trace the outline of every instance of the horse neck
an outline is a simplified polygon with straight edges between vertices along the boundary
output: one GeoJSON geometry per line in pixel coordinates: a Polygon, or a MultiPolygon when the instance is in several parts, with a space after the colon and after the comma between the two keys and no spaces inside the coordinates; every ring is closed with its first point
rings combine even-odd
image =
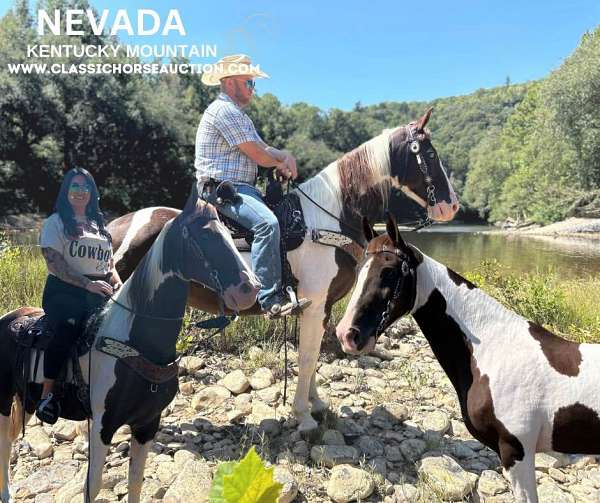
{"type": "MultiPolygon", "coordinates": [[[[176,355],[176,344],[181,327],[190,284],[171,271],[169,261],[165,259],[165,236],[170,228],[166,226],[132,275],[125,283],[116,296],[116,300],[129,308],[128,314],[127,341],[149,359],[157,364],[165,364],[174,360],[176,355]]],[[[117,305],[111,309],[124,309],[117,305]]]]}
{"type": "Polygon", "coordinates": [[[389,142],[389,133],[385,132],[362,145],[330,164],[315,176],[300,185],[301,190],[322,208],[318,208],[310,201],[305,202],[304,206],[305,219],[309,227],[345,231],[357,241],[362,242],[361,220],[364,215],[371,221],[378,217],[386,205],[390,179],[389,142]],[[334,216],[328,215],[323,209],[334,216]]]}
{"type": "Polygon", "coordinates": [[[523,319],[506,308],[462,277],[436,261],[424,255],[423,261],[417,268],[417,297],[413,311],[413,316],[427,339],[436,357],[459,394],[465,393],[472,380],[471,367],[473,351],[486,351],[494,342],[498,342],[497,337],[503,337],[502,344],[511,344],[511,326],[523,319]],[[499,331],[494,327],[504,327],[499,331]]]}

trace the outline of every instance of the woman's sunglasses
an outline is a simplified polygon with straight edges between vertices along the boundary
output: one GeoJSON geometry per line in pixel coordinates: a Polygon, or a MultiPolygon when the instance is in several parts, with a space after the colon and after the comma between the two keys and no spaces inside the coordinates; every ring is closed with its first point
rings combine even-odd
{"type": "Polygon", "coordinates": [[[69,187],[69,191],[74,192],[79,192],[88,193],[91,191],[91,187],[87,184],[81,184],[74,182],[72,183],[71,183],[69,187]]]}

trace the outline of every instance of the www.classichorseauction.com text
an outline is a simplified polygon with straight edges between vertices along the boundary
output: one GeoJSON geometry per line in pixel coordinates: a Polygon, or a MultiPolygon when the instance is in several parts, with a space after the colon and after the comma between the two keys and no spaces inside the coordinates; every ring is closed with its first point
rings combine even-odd
{"type": "MultiPolygon", "coordinates": [[[[122,35],[144,37],[178,35],[185,38],[186,31],[181,15],[177,9],[170,9],[165,17],[151,9],[138,9],[132,16],[126,9],[119,9],[112,13],[107,8],[98,13],[92,9],[72,9],[47,11],[39,9],[37,13],[37,32],[40,37],[45,37],[44,43],[30,44],[27,48],[27,58],[36,60],[36,63],[9,63],[9,73],[74,74],[131,73],[199,73],[214,70],[214,64],[183,62],[165,64],[154,61],[150,63],[139,60],[139,58],[149,59],[176,58],[217,58],[217,44],[127,44],[115,43],[103,45],[82,44],[78,41],[72,44],[66,43],[64,36],[84,36],[88,31],[98,36],[103,35],[117,36],[122,35]],[[47,58],[75,58],[104,59],[104,61],[89,61],[85,63],[38,62],[47,58]],[[131,62],[113,61],[116,57],[135,58],[140,62],[131,62]],[[52,36],[60,36],[60,43],[52,43],[52,36]]],[[[253,65],[248,70],[258,69],[258,65],[253,65]]]]}

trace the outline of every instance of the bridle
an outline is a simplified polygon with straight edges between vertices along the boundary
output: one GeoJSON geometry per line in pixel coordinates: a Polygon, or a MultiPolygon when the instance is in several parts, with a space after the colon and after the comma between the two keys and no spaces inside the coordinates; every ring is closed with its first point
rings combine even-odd
{"type": "MultiPolygon", "coordinates": [[[[408,139],[407,144],[408,149],[416,158],[418,166],[423,176],[426,186],[427,204],[430,208],[437,204],[437,200],[435,196],[435,187],[430,172],[430,168],[425,157],[421,154],[421,145],[418,134],[414,134],[413,129],[410,125],[406,126],[408,139]]],[[[425,220],[416,226],[414,230],[418,230],[425,227],[433,224],[433,222],[427,213],[425,220]]]]}
{"type": "Polygon", "coordinates": [[[400,298],[400,287],[404,280],[410,276],[412,281],[411,288],[411,297],[409,305],[413,307],[416,301],[416,273],[414,269],[410,267],[407,255],[397,248],[391,248],[384,245],[379,249],[372,251],[365,251],[365,258],[370,255],[374,256],[384,253],[390,253],[398,257],[402,260],[400,267],[400,271],[392,295],[388,300],[385,309],[382,314],[382,317],[379,323],[374,336],[376,341],[379,337],[386,329],[390,320],[390,316],[396,307],[396,305],[400,298]]]}

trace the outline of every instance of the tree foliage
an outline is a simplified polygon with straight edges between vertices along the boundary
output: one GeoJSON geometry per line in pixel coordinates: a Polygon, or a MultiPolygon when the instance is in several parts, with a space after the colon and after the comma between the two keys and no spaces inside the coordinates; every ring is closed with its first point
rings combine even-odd
{"type": "MultiPolygon", "coordinates": [[[[435,110],[429,125],[437,149],[465,206],[492,220],[510,218],[549,221],[562,217],[572,200],[583,192],[600,187],[600,36],[598,30],[585,35],[576,51],[555,71],[540,82],[516,85],[507,84],[463,96],[437,99],[431,102],[386,102],[365,107],[358,102],[350,112],[336,109],[325,111],[306,103],[284,105],[272,94],[257,96],[247,110],[263,139],[274,147],[289,149],[298,159],[300,179],[306,179],[343,154],[387,128],[406,124],[418,118],[431,105],[435,110]]],[[[92,171],[100,186],[103,208],[123,212],[151,205],[182,205],[192,182],[195,132],[203,112],[219,91],[202,85],[198,75],[63,75],[9,74],[6,63],[24,62],[28,43],[108,44],[117,41],[107,35],[62,36],[37,36],[27,0],[15,0],[13,8],[0,21],[0,213],[51,210],[63,171],[75,165],[92,171]]],[[[39,9],[91,8],[87,0],[37,0],[39,9]]],[[[391,202],[409,211],[408,203],[395,194],[391,202]]],[[[96,62],[92,59],[63,58],[57,62],[96,62]]],[[[113,62],[135,62],[120,55],[113,62]]]]}

